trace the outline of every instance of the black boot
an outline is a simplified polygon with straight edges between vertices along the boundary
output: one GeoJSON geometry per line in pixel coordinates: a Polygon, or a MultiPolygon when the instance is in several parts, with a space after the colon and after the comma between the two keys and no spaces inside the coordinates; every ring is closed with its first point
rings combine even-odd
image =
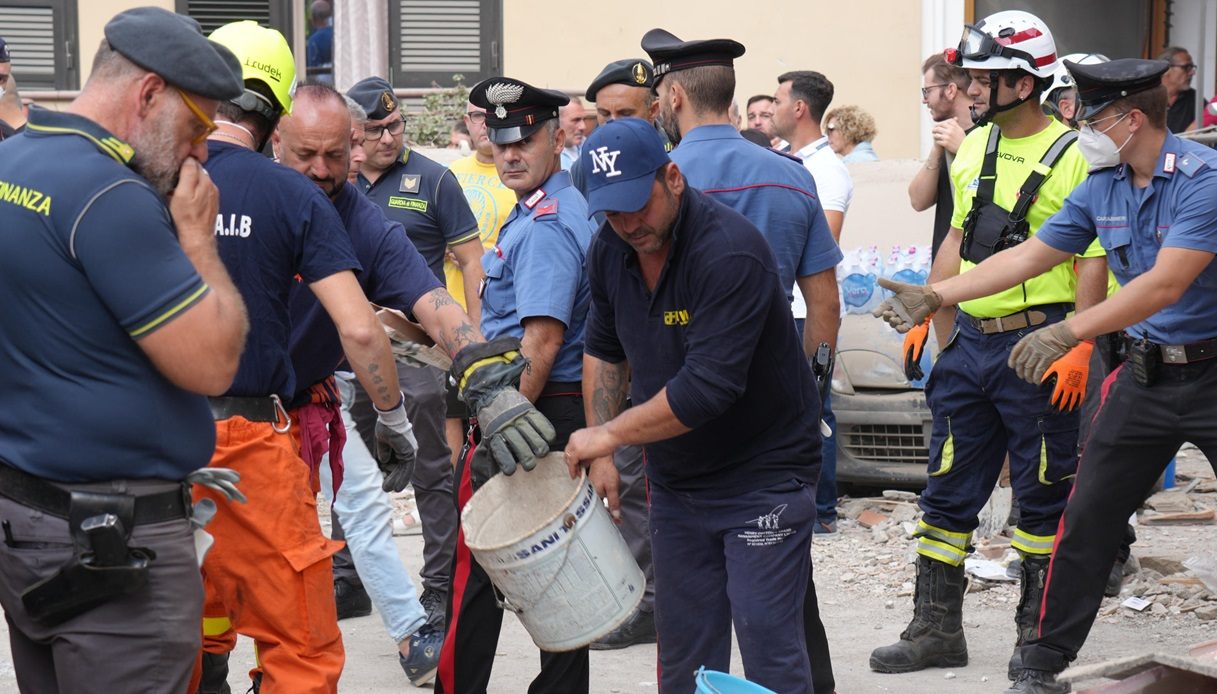
{"type": "Polygon", "coordinates": [[[202,656],[202,675],[197,694],[232,694],[227,681],[229,670],[228,664],[229,658],[229,653],[220,653],[216,654],[204,652],[202,656]]]}
{"type": "Polygon", "coordinates": [[[362,584],[353,583],[342,577],[334,580],[334,591],[337,615],[338,620],[371,615],[372,606],[370,598],[362,584]]]}
{"type": "Polygon", "coordinates": [[[1021,646],[1027,641],[1036,638],[1045,581],[1050,560],[1049,555],[1022,555],[1020,578],[1021,593],[1015,616],[1016,632],[1016,642],[1013,653],[1008,665],[1008,679],[1013,681],[1022,667],[1021,646]]]}
{"type": "Polygon", "coordinates": [[[968,664],[967,646],[962,626],[962,607],[967,585],[963,566],[954,566],[919,555],[914,602],[914,617],[896,644],[875,649],[871,654],[869,665],[873,671],[888,673],[900,673],[916,671],[931,667],[962,667],[968,664]]]}
{"type": "Polygon", "coordinates": [[[1011,687],[1002,694],[1065,694],[1071,691],[1071,686],[1067,683],[1057,682],[1054,673],[1037,670],[1025,669],[1018,672],[1011,687]]]}

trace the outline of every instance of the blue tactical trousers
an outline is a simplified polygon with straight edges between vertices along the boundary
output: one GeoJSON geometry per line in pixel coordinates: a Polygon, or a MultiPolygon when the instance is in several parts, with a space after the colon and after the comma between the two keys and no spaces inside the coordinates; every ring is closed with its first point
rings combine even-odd
{"type": "Polygon", "coordinates": [[[1048,321],[1032,328],[986,335],[977,328],[969,315],[959,311],[953,336],[939,356],[927,384],[926,397],[933,416],[928,485],[919,502],[925,514],[918,526],[918,553],[956,566],[963,563],[980,511],[992,493],[1007,453],[1010,459],[1011,482],[1022,513],[1011,545],[1024,553],[1050,555],[1059,517],[1066,503],[1077,466],[1076,449],[1079,420],[1078,412],[1060,413],[1050,405],[1051,386],[1026,384],[1006,365],[1011,349],[1024,335],[1065,318],[1064,306],[1035,307],[1048,315],[1048,321]]]}
{"type": "Polygon", "coordinates": [[[815,512],[815,486],[792,480],[764,489],[720,499],[669,490],[652,482],[650,516],[656,595],[655,605],[662,694],[690,694],[695,691],[694,673],[700,665],[712,670],[729,671],[731,655],[731,630],[734,625],[747,679],[784,694],[811,694],[812,686],[804,632],[803,604],[810,568],[810,548],[815,512]]]}

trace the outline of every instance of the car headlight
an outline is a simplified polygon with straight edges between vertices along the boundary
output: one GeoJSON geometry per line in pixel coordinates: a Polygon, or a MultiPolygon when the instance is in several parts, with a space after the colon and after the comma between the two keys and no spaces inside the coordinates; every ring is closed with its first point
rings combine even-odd
{"type": "Polygon", "coordinates": [[[832,377],[831,386],[833,392],[851,396],[856,394],[842,359],[838,358],[835,362],[832,377]]]}

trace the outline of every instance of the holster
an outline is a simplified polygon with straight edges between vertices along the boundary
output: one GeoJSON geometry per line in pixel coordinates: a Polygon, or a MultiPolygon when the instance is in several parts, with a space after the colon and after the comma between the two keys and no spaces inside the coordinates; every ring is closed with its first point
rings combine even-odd
{"type": "Polygon", "coordinates": [[[1131,369],[1135,382],[1144,387],[1151,387],[1156,383],[1162,359],[1161,350],[1158,345],[1143,339],[1139,339],[1129,342],[1127,349],[1127,366],[1131,369]]]}
{"type": "Polygon", "coordinates": [[[1099,335],[1094,338],[1095,344],[1095,349],[1098,353],[1106,373],[1110,373],[1118,366],[1123,363],[1125,357],[1124,348],[1124,339],[1122,333],[1116,332],[1099,335]]]}
{"type": "Polygon", "coordinates": [[[84,491],[72,491],[68,520],[74,548],[72,559],[53,575],[27,588],[22,594],[23,605],[30,616],[42,624],[53,626],[84,613],[111,600],[143,589],[147,582],[148,567],[156,554],[150,549],[129,547],[130,529],[133,525],[135,497],[123,494],[108,494],[84,491]]]}
{"type": "Polygon", "coordinates": [[[979,263],[996,253],[1026,241],[1029,236],[1029,225],[1025,219],[1013,219],[1011,213],[994,203],[977,200],[965,218],[963,226],[963,235],[960,251],[961,257],[973,263],[979,263]]]}

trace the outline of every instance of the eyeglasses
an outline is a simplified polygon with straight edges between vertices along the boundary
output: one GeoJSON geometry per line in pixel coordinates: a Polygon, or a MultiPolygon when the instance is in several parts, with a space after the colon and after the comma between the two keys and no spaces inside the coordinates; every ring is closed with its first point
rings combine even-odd
{"type": "Polygon", "coordinates": [[[470,121],[476,124],[480,124],[486,121],[486,113],[479,111],[470,111],[466,113],[466,115],[470,121]]]}
{"type": "Polygon", "coordinates": [[[1079,121],[1079,129],[1083,129],[1093,133],[1099,133],[1104,134],[1111,129],[1128,115],[1129,112],[1117,113],[1102,118],[1091,120],[1079,121]],[[1094,125],[1117,118],[1116,122],[1107,127],[1100,130],[1095,129],[1094,125]]]}
{"type": "Polygon", "coordinates": [[[387,125],[377,125],[369,124],[365,126],[365,131],[364,140],[369,142],[379,140],[387,130],[391,136],[396,136],[404,132],[405,122],[405,116],[401,117],[387,125]]]}
{"type": "Polygon", "coordinates": [[[201,143],[217,129],[216,123],[202,111],[200,107],[191,100],[182,90],[175,89],[191,112],[203,124],[203,129],[201,133],[192,139],[192,145],[197,145],[201,143]]]}
{"type": "Polygon", "coordinates": [[[927,99],[931,90],[938,88],[942,88],[948,86],[952,83],[944,83],[940,84],[936,84],[927,86],[920,89],[921,94],[923,99],[927,99]]]}
{"type": "Polygon", "coordinates": [[[1187,63],[1183,64],[1172,64],[1171,67],[1174,68],[1179,68],[1187,72],[1192,72],[1196,71],[1197,67],[1196,63],[1187,63]]]}

